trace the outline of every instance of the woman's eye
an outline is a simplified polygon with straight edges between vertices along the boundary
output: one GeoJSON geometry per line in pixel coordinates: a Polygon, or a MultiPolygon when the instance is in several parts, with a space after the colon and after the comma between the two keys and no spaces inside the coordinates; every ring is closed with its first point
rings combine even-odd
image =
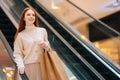
{"type": "Polygon", "coordinates": [[[27,14],[27,16],[35,16],[35,14],[27,14]]]}
{"type": "Polygon", "coordinates": [[[32,14],[32,16],[35,16],[35,14],[32,14]]]}
{"type": "Polygon", "coordinates": [[[35,14],[27,14],[27,16],[35,16],[35,14]]]}
{"type": "Polygon", "coordinates": [[[27,16],[30,16],[30,14],[27,14],[27,16]]]}

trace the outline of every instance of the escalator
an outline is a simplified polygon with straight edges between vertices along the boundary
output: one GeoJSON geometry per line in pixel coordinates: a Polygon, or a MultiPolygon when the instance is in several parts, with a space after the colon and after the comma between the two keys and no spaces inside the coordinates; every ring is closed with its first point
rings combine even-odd
{"type": "MultiPolygon", "coordinates": [[[[93,54],[82,45],[83,44],[78,42],[73,36],[69,34],[57,21],[58,21],[47,12],[39,5],[34,0],[26,0],[32,7],[34,7],[34,9],[36,9],[36,10],[41,16],[44,17],[44,19],[46,19],[46,20],[49,24],[52,25],[52,26],[88,63],[94,67],[94,69],[96,69],[98,71],[98,73],[100,73],[100,75],[102,75],[104,77],[104,79],[109,79],[109,80],[118,80],[120,77],[119,75],[117,76],[114,74],[114,72],[111,71],[110,69],[104,64],[102,62],[98,60],[98,58],[97,57],[93,56],[93,54]]],[[[62,46],[62,49],[60,48],[59,49],[56,48],[57,51],[59,52],[59,54],[63,60],[65,60],[66,63],[67,64],[68,62],[66,62],[67,60],[64,59],[72,60],[70,59],[71,58],[77,61],[77,62],[71,62],[71,64],[68,64],[68,66],[71,66],[72,65],[73,67],[69,67],[72,68],[74,70],[74,72],[77,72],[78,71],[78,73],[80,74],[79,72],[86,72],[87,71],[87,69],[85,70],[85,69],[82,69],[83,67],[84,66],[84,68],[86,67],[83,64],[81,64],[81,62],[79,62],[79,59],[77,57],[75,57],[75,55],[71,54],[71,56],[68,54],[69,56],[66,56],[67,55],[67,53],[71,53],[71,52],[68,52],[69,50],[67,50],[67,48],[65,48],[65,46],[62,46]],[[76,69],[73,68],[77,68],[77,71],[75,71],[76,69]],[[63,51],[66,51],[67,50],[67,52],[63,52],[63,51]],[[64,55],[61,55],[63,53],[64,55]],[[60,53],[60,51],[62,52],[60,53]],[[63,48],[64,48],[64,49],[63,48]],[[61,50],[62,50],[62,51],[61,50]],[[65,53],[65,54],[64,53],[65,53]],[[69,58],[69,59],[68,58],[69,58]],[[82,65],[82,66],[81,65],[82,65]],[[81,69],[81,70],[80,70],[81,69]]],[[[119,73],[120,73],[120,71],[115,68],[114,69],[119,73]]],[[[93,76],[93,75],[88,76],[88,78],[85,78],[90,80],[90,76],[93,76]]],[[[108,29],[106,31],[109,30],[108,33],[110,30],[108,29]]],[[[84,73],[86,76],[88,73],[87,74],[84,73]]],[[[59,45],[54,46],[55,47],[59,45]]],[[[99,54],[96,52],[96,54],[99,54]]],[[[102,59],[104,59],[103,57],[102,59]]],[[[112,34],[115,35],[115,34],[112,34]]],[[[91,73],[88,71],[88,72],[91,73]]],[[[81,77],[78,77],[81,78],[81,77]]],[[[94,77],[94,78],[96,78],[94,77]]],[[[60,41],[59,41],[60,42],[60,41]]],[[[53,43],[54,44],[54,43],[53,43]]],[[[70,62],[69,63],[70,63],[70,62]]],[[[113,67],[113,66],[112,66],[113,67]]],[[[78,75],[79,76],[79,75],[78,75]]],[[[84,79],[84,78],[83,79],[84,79]]]]}
{"type": "MultiPolygon", "coordinates": [[[[30,5],[32,5],[37,12],[41,12],[39,13],[51,26],[52,24],[52,28],[49,28],[39,17],[39,23],[41,26],[46,28],[48,32],[49,36],[49,40],[53,49],[57,51],[58,55],[59,55],[63,62],[67,66],[77,79],[78,80],[119,80],[120,76],[119,75],[120,74],[118,69],[111,64],[112,65],[107,65],[110,64],[109,61],[106,61],[103,56],[102,58],[100,55],[97,55],[97,52],[92,51],[86,47],[85,41],[83,40],[79,41],[72,35],[63,28],[57,21],[57,20],[50,15],[46,12],[35,2],[31,0],[32,1],[26,0],[28,1],[30,5]],[[95,53],[94,55],[91,53],[95,53]],[[116,75],[117,73],[118,75],[116,75]],[[55,30],[52,30],[53,29],[55,30]],[[104,63],[106,64],[103,64],[104,63]]],[[[10,6],[10,9],[19,19],[21,11],[27,6],[21,1],[19,1],[13,0],[14,5],[10,6]],[[16,5],[19,5],[19,7],[17,6],[16,8],[16,5]]]]}

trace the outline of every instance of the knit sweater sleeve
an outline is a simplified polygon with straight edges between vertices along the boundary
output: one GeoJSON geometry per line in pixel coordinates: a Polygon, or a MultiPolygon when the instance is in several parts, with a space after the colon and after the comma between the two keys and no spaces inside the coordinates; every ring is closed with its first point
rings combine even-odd
{"type": "Polygon", "coordinates": [[[48,35],[46,29],[44,29],[44,39],[46,43],[46,45],[47,45],[45,49],[48,51],[50,49],[50,45],[48,39],[48,35]]]}
{"type": "Polygon", "coordinates": [[[14,43],[14,50],[13,55],[15,59],[14,59],[17,65],[18,69],[22,67],[25,67],[23,61],[23,55],[22,51],[23,53],[23,48],[22,39],[20,35],[18,33],[18,35],[14,43]]]}

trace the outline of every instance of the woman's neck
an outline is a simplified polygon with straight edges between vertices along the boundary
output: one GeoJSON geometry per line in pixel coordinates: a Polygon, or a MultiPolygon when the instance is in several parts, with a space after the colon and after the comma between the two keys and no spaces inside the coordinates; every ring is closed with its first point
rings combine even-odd
{"type": "Polygon", "coordinates": [[[25,27],[31,28],[36,26],[33,24],[31,25],[26,25],[25,27]]]}

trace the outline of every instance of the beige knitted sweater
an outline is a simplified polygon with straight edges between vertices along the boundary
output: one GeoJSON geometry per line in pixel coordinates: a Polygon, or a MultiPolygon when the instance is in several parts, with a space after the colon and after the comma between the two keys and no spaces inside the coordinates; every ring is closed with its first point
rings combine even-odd
{"type": "Polygon", "coordinates": [[[26,27],[25,30],[24,30],[18,34],[18,35],[15,41],[14,45],[14,49],[13,56],[15,57],[15,61],[18,67],[18,68],[25,67],[25,64],[35,63],[39,63],[39,54],[43,52],[43,49],[37,44],[41,41],[46,41],[47,46],[46,49],[48,50],[50,47],[49,42],[47,37],[47,33],[45,29],[44,28],[32,27],[26,27]]]}

